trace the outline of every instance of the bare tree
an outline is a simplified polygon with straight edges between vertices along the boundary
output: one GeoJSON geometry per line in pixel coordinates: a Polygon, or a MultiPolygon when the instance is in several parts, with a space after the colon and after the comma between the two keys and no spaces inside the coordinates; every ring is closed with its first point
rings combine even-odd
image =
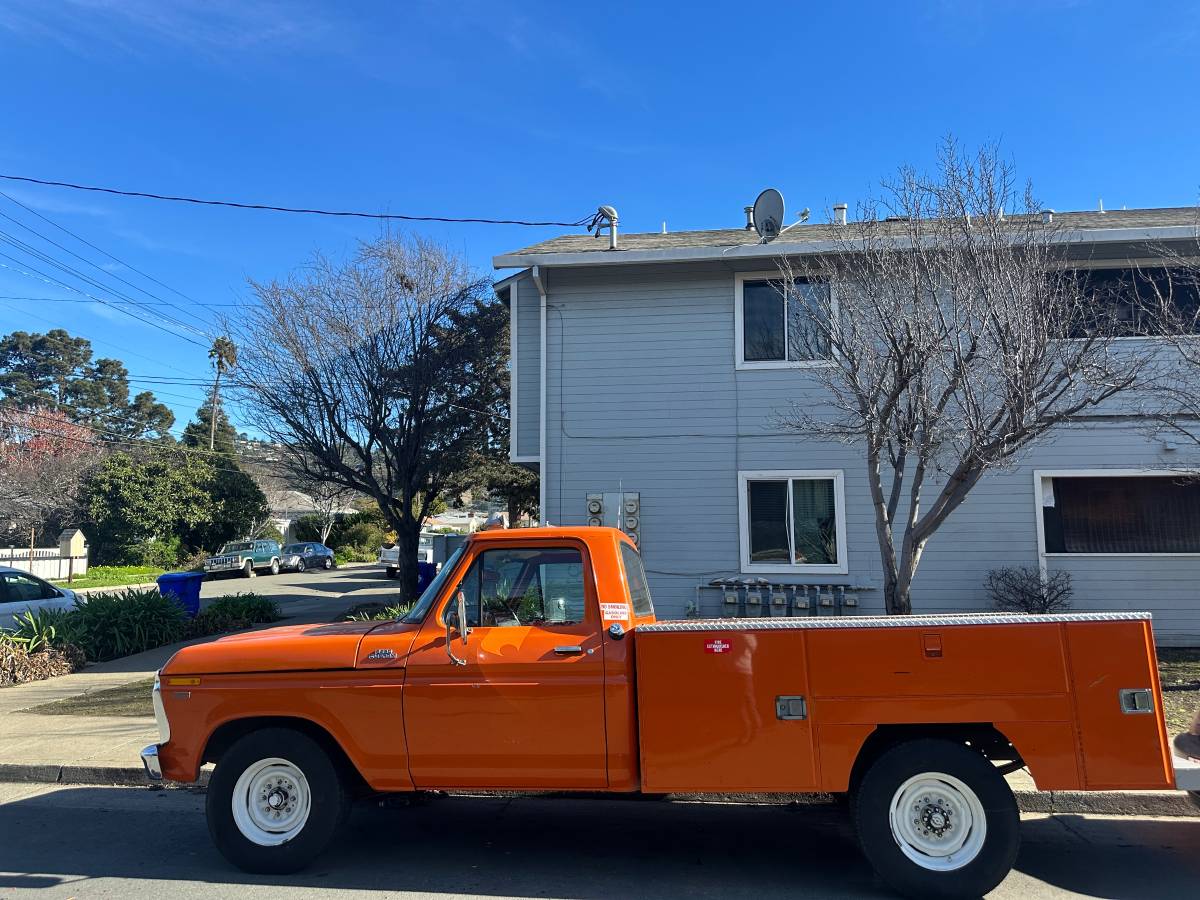
{"type": "Polygon", "coordinates": [[[302,490],[312,501],[315,517],[317,521],[320,542],[324,544],[345,507],[356,497],[358,492],[342,484],[328,480],[308,480],[301,483],[302,490]]]}
{"type": "Polygon", "coordinates": [[[449,480],[458,473],[478,431],[480,412],[474,403],[480,366],[465,324],[493,299],[489,280],[475,275],[460,256],[426,239],[385,237],[363,244],[352,259],[341,264],[319,256],[305,269],[285,281],[251,284],[260,302],[240,321],[238,365],[229,376],[253,425],[281,445],[283,462],[295,476],[310,482],[329,482],[375,499],[398,538],[402,603],[416,594],[419,526],[449,480]]]}
{"type": "Polygon", "coordinates": [[[1052,429],[1139,385],[1152,361],[1146,353],[1114,344],[1120,330],[1108,311],[1096,305],[1068,260],[1068,242],[1057,223],[1041,215],[1029,188],[1018,189],[1011,167],[990,147],[966,159],[952,141],[944,143],[937,174],[928,178],[907,167],[885,185],[882,199],[865,204],[857,222],[833,227],[832,252],[779,263],[786,312],[797,324],[788,331],[793,354],[827,363],[808,370],[824,389],[825,404],[795,405],[780,417],[783,425],[809,436],[843,441],[863,447],[883,574],[886,611],[894,615],[912,612],[912,584],[928,541],[987,472],[1009,465],[1034,441],[1052,429]]]}
{"type": "Polygon", "coordinates": [[[72,423],[64,412],[38,407],[23,410],[0,407],[0,533],[20,534],[27,539],[30,527],[43,534],[67,524],[73,524],[79,512],[80,485],[102,455],[101,442],[89,428],[72,423]]]}

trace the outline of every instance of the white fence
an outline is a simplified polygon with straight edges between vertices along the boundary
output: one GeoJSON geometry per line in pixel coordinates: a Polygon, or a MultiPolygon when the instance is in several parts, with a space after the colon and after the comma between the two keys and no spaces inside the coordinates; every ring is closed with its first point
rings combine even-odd
{"type": "Polygon", "coordinates": [[[63,555],[58,547],[32,549],[32,561],[30,548],[9,547],[0,549],[0,566],[7,566],[25,571],[47,580],[66,580],[70,575],[78,576],[86,573],[88,566],[87,550],[80,556],[63,555]]]}

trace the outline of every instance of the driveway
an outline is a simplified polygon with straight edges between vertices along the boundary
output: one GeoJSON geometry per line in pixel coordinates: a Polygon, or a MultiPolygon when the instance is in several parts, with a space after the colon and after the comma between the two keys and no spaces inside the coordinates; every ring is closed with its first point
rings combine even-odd
{"type": "MultiPolygon", "coordinates": [[[[9,900],[108,897],[151,898],[174,896],[244,900],[295,900],[374,896],[396,898],[438,897],[701,898],[889,897],[857,851],[847,818],[831,806],[766,806],[614,800],[472,797],[441,797],[424,806],[386,809],[360,804],[337,843],[307,871],[293,876],[250,876],[231,868],[213,848],[205,827],[203,793],[180,789],[0,785],[0,895],[9,900]]],[[[1176,900],[1195,895],[1200,862],[1200,820],[1153,819],[1023,815],[1024,846],[1015,871],[992,896],[1002,898],[1098,897],[1176,900]]]]}

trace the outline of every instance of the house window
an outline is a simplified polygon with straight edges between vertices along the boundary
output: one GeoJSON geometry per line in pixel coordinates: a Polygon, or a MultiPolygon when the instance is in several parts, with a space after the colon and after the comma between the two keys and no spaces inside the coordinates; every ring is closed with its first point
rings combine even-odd
{"type": "Polygon", "coordinates": [[[761,276],[736,276],[737,359],[739,367],[784,367],[820,364],[830,358],[827,336],[818,323],[827,315],[832,301],[829,284],[797,278],[789,291],[777,278],[761,276]]]}
{"type": "Polygon", "coordinates": [[[1135,476],[1058,477],[1042,478],[1042,510],[1045,552],[1067,554],[1200,554],[1200,481],[1194,476],[1170,475],[1139,475],[1135,476]]]}
{"type": "MultiPolygon", "coordinates": [[[[1180,270],[1150,267],[1142,268],[1094,269],[1080,272],[1084,291],[1091,297],[1092,307],[1099,315],[1112,316],[1119,335],[1130,337],[1153,335],[1163,308],[1168,308],[1179,321],[1195,329],[1200,311],[1200,284],[1195,275],[1180,270]]],[[[1090,323],[1084,322],[1078,326],[1078,331],[1085,331],[1090,323]]]]}
{"type": "Polygon", "coordinates": [[[846,558],[843,481],[841,471],[773,472],[740,472],[741,554],[743,570],[749,572],[843,574],[847,571],[846,558]]]}

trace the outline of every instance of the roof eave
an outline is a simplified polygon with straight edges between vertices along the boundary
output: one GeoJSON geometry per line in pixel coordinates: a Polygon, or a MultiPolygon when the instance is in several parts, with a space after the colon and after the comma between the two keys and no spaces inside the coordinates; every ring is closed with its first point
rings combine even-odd
{"type": "MultiPolygon", "coordinates": [[[[550,253],[513,253],[498,255],[492,259],[495,269],[524,268],[534,266],[556,267],[617,265],[643,263],[670,263],[700,261],[775,258],[782,256],[798,256],[837,252],[843,249],[844,241],[808,241],[801,243],[776,241],[766,244],[733,245],[728,247],[708,246],[649,250],[645,249],[550,253]]],[[[1197,228],[1192,225],[1065,230],[1057,240],[1073,243],[1141,243],[1197,238],[1197,228]]]]}

